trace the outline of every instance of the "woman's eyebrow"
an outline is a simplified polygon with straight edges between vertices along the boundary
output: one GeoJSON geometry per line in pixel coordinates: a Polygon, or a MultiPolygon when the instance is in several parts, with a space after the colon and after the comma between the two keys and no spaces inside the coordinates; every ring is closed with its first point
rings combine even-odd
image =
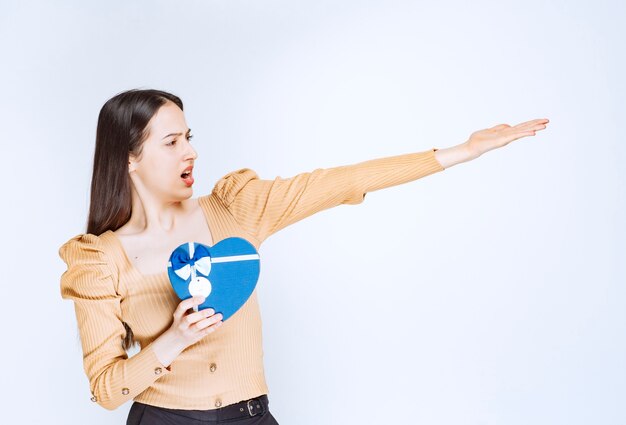
{"type": "MultiPolygon", "coordinates": [[[[162,139],[164,139],[171,136],[180,136],[184,133],[180,133],[180,132],[178,133],[171,133],[163,137],[162,139]]],[[[191,129],[189,128],[186,133],[189,134],[191,131],[191,129]]]]}

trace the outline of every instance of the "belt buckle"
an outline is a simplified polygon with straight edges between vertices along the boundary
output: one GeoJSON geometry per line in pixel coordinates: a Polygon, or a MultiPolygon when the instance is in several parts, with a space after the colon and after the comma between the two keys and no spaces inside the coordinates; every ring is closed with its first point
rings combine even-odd
{"type": "Polygon", "coordinates": [[[257,400],[252,399],[247,401],[247,405],[248,411],[250,416],[254,416],[258,414],[258,412],[254,412],[253,414],[254,405],[250,403],[255,403],[255,402],[259,403],[259,401],[257,400]]]}

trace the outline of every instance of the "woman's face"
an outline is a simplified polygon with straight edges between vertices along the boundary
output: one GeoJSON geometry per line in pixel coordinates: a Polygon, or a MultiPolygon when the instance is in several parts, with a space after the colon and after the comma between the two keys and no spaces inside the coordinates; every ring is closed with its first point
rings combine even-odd
{"type": "Polygon", "coordinates": [[[197,154],[189,141],[191,137],[191,131],[187,126],[183,112],[177,105],[168,101],[157,111],[148,124],[149,135],[143,144],[142,151],[138,158],[133,156],[129,156],[129,170],[132,181],[137,191],[144,196],[149,195],[167,202],[175,202],[190,198],[193,192],[192,188],[193,182],[192,170],[197,154]]]}

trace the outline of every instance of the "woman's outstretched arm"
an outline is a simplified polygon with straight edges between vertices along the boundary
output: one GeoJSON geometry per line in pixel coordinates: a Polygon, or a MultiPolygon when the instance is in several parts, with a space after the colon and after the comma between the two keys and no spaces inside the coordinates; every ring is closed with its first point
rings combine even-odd
{"type": "Polygon", "coordinates": [[[489,128],[474,132],[467,141],[459,145],[453,147],[442,149],[438,149],[435,153],[436,159],[441,163],[444,168],[448,168],[454,165],[474,159],[486,152],[506,145],[511,142],[517,139],[528,136],[534,136],[536,132],[545,129],[549,119],[536,119],[535,120],[527,121],[512,127],[507,124],[502,124],[489,128]]]}
{"type": "Polygon", "coordinates": [[[272,234],[287,226],[313,214],[341,204],[360,204],[367,193],[416,180],[448,168],[456,164],[474,159],[488,151],[505,145],[524,136],[534,135],[536,131],[544,128],[548,120],[540,119],[520,124],[514,127],[504,124],[472,133],[467,141],[454,147],[443,149],[434,148],[424,151],[374,159],[353,164],[328,168],[320,168],[288,178],[277,177],[272,180],[261,179],[252,169],[245,168],[229,173],[217,182],[212,192],[223,204],[246,231],[260,243],[272,234]]]}

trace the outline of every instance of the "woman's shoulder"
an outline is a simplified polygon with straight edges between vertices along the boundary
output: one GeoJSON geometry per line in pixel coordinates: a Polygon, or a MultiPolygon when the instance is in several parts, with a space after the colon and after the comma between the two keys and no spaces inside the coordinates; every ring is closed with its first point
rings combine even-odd
{"type": "Polygon", "coordinates": [[[108,231],[99,236],[88,233],[81,233],[74,236],[61,245],[58,251],[59,255],[65,262],[69,266],[73,264],[94,262],[111,266],[109,259],[110,244],[108,241],[108,231]]]}
{"type": "Polygon", "coordinates": [[[81,251],[97,249],[101,247],[102,243],[99,236],[93,234],[87,233],[81,233],[72,237],[64,243],[63,243],[59,249],[59,254],[62,256],[66,255],[72,252],[81,252],[81,251]]]}
{"type": "Polygon", "coordinates": [[[220,198],[227,206],[231,204],[237,195],[250,181],[259,179],[259,177],[255,171],[249,168],[240,168],[226,174],[216,182],[212,190],[212,194],[220,198]]]}
{"type": "Polygon", "coordinates": [[[59,249],[59,255],[66,264],[68,269],[61,275],[61,292],[63,298],[79,298],[83,296],[93,296],[118,292],[118,270],[108,252],[105,234],[99,236],[87,233],[81,233],[69,239],[59,249]]]}

